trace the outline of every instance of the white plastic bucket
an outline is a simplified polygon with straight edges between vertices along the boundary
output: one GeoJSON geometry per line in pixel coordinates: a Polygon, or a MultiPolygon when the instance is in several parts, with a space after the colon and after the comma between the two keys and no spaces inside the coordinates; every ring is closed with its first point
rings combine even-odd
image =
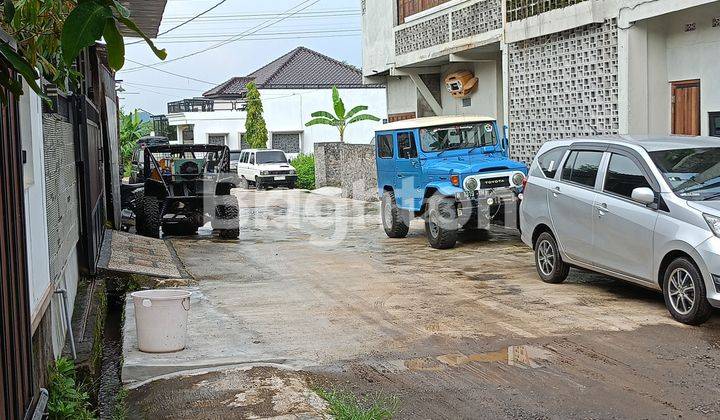
{"type": "Polygon", "coordinates": [[[188,312],[190,308],[190,300],[191,292],[183,290],[171,289],[139,291],[131,294],[134,305],[136,326],[139,350],[143,352],[158,353],[173,352],[183,350],[186,345],[188,312]]]}

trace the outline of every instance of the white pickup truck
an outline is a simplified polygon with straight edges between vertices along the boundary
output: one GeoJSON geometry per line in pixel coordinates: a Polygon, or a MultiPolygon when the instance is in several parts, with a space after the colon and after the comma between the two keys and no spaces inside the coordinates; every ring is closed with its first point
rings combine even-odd
{"type": "Polygon", "coordinates": [[[251,185],[255,185],[258,190],[264,189],[270,187],[278,187],[282,186],[290,189],[294,189],[297,178],[296,171],[288,162],[287,155],[281,150],[255,149],[244,149],[241,153],[237,166],[237,171],[242,184],[251,185]]]}

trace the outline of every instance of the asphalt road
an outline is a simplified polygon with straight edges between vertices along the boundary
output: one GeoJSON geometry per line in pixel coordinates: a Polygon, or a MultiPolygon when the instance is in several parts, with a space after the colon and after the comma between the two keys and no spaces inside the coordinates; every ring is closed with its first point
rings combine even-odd
{"type": "MultiPolygon", "coordinates": [[[[197,281],[203,313],[190,321],[191,341],[188,357],[200,359],[222,348],[229,362],[248,364],[264,360],[298,369],[310,381],[325,387],[346,389],[361,394],[379,393],[400,398],[399,418],[597,418],[720,417],[720,316],[700,327],[689,327],[676,323],[667,313],[661,295],[604,276],[573,270],[566,284],[546,285],[537,278],[531,253],[513,232],[494,232],[487,242],[465,234],[455,250],[439,251],[428,247],[421,220],[414,222],[407,239],[388,239],[381,229],[377,204],[324,197],[299,191],[237,191],[243,223],[240,241],[223,241],[208,234],[171,240],[184,267],[197,281]],[[207,325],[222,325],[228,330],[215,330],[207,325]]],[[[207,393],[191,394],[196,385],[188,385],[189,400],[206,398],[200,418],[247,416],[237,404],[231,407],[207,393]]],[[[152,390],[146,386],[132,393],[134,404],[148,414],[173,416],[173,402],[150,409],[152,390]]],[[[273,411],[272,405],[257,417],[289,413],[273,411]]]]}

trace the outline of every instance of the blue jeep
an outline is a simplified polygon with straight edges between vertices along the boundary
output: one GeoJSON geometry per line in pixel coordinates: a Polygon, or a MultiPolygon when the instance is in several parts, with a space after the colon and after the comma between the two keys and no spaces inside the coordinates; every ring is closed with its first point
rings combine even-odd
{"type": "Polygon", "coordinates": [[[385,124],[376,133],[376,158],[379,194],[382,201],[382,220],[385,233],[392,238],[401,238],[407,235],[411,218],[424,217],[427,237],[431,247],[441,249],[454,248],[459,229],[475,231],[486,237],[490,224],[504,225],[509,228],[518,228],[518,207],[528,168],[522,163],[508,159],[508,140],[502,135],[494,118],[457,116],[420,118],[385,124]]]}

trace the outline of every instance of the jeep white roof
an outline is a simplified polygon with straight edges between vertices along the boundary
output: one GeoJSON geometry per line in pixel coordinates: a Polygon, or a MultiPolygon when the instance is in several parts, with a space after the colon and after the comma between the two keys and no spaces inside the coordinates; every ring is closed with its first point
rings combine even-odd
{"type": "Polygon", "coordinates": [[[432,117],[426,117],[410,119],[384,124],[375,131],[388,131],[428,127],[463,124],[482,122],[496,121],[495,118],[487,116],[436,116],[432,117]]]}

